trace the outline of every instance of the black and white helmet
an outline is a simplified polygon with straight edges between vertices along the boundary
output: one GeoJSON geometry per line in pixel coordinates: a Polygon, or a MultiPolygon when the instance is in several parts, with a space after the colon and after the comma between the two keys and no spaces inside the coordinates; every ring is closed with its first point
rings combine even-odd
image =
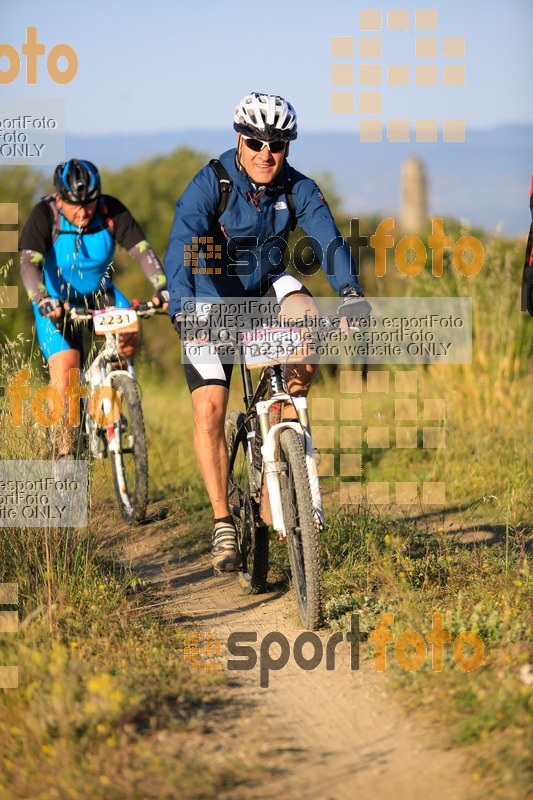
{"type": "Polygon", "coordinates": [[[239,133],[258,139],[276,141],[289,141],[297,138],[297,122],[296,113],[291,104],[280,96],[252,93],[243,98],[235,110],[233,127],[239,133]]]}
{"type": "Polygon", "coordinates": [[[55,189],[60,198],[68,203],[78,205],[86,205],[99,198],[101,190],[100,176],[96,167],[92,162],[85,160],[71,159],[56,166],[53,181],[55,189]]]}

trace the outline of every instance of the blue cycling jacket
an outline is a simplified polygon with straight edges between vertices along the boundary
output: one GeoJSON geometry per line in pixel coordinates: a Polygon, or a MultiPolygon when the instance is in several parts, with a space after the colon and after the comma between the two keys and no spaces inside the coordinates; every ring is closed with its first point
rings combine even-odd
{"type": "MultiPolygon", "coordinates": [[[[171,316],[180,311],[183,297],[239,297],[244,294],[260,292],[268,287],[270,279],[284,272],[283,256],[286,248],[291,220],[284,187],[291,167],[286,162],[274,182],[259,192],[246,175],[239,170],[235,162],[236,148],[222,154],[220,161],[233,179],[233,187],[228,204],[222,215],[217,220],[220,195],[219,182],[212,168],[208,164],[195,176],[176,203],[174,220],[164,263],[170,295],[169,311],[171,316]]],[[[297,221],[308,237],[333,289],[337,294],[344,283],[358,287],[355,265],[348,246],[339,232],[324,198],[315,181],[292,169],[292,191],[297,221]]]]}

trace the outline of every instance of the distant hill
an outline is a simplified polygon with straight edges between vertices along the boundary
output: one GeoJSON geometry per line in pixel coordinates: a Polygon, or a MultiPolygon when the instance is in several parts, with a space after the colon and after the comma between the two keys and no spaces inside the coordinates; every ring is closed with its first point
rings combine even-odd
{"type": "MultiPolygon", "coordinates": [[[[526,234],[530,223],[528,202],[530,181],[533,170],[533,126],[513,124],[485,130],[468,130],[465,143],[436,143],[416,144],[413,131],[410,143],[359,143],[357,133],[303,133],[291,146],[290,162],[303,172],[315,174],[329,171],[342,197],[345,210],[355,216],[376,212],[385,216],[398,214],[400,162],[409,155],[416,154],[424,161],[429,181],[429,212],[434,216],[452,215],[488,229],[499,227],[507,235],[526,234]]],[[[66,136],[66,157],[84,157],[114,169],[139,160],[166,154],[179,146],[188,146],[212,156],[217,155],[235,144],[235,136],[232,129],[219,130],[184,130],[145,134],[130,134],[93,137],[66,136]]]]}

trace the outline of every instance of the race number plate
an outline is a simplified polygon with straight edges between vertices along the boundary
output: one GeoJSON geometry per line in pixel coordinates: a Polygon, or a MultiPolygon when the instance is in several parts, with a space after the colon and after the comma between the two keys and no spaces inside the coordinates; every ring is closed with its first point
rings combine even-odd
{"type": "Polygon", "coordinates": [[[242,335],[244,361],[248,369],[257,368],[282,363],[299,361],[303,356],[301,348],[303,344],[300,329],[296,327],[277,327],[275,328],[261,328],[249,331],[245,331],[242,335]]]}
{"type": "Polygon", "coordinates": [[[93,318],[94,332],[99,335],[103,335],[118,332],[137,332],[139,328],[139,324],[136,311],[133,309],[118,309],[106,309],[96,313],[93,318]]]}

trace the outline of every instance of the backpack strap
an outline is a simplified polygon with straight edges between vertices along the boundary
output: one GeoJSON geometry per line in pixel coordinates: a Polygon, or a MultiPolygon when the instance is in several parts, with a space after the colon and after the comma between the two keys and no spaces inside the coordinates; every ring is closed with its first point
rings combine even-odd
{"type": "Polygon", "coordinates": [[[293,231],[295,230],[297,222],[297,217],[296,212],[295,205],[292,192],[292,184],[293,168],[291,167],[287,181],[284,188],[286,196],[287,202],[288,207],[290,215],[290,224],[291,222],[290,230],[293,231]]]}
{"type": "Polygon", "coordinates": [[[100,194],[100,204],[99,211],[102,211],[101,215],[107,224],[104,226],[111,236],[115,239],[115,227],[114,222],[110,215],[108,208],[103,196],[100,194]]]}
{"type": "Polygon", "coordinates": [[[55,199],[55,194],[50,194],[41,198],[41,200],[47,202],[52,219],[51,230],[51,240],[53,245],[61,232],[60,228],[61,224],[61,215],[55,199]]]}
{"type": "MultiPolygon", "coordinates": [[[[209,161],[209,165],[213,170],[219,182],[220,194],[220,198],[217,213],[217,218],[221,217],[227,207],[233,187],[233,182],[229,174],[218,158],[214,158],[209,161]]],[[[288,209],[290,216],[290,230],[294,232],[297,222],[297,216],[292,191],[292,183],[293,169],[291,166],[288,178],[283,188],[286,195],[288,209]]]]}
{"type": "MultiPolygon", "coordinates": [[[[114,222],[110,215],[107,205],[101,194],[96,213],[105,223],[92,227],[93,219],[85,233],[96,233],[105,230],[114,238],[115,237],[114,222]]],[[[79,231],[67,231],[61,230],[61,220],[62,216],[56,203],[54,193],[41,198],[48,202],[52,215],[52,244],[57,239],[59,235],[79,235],[79,231]]]]}
{"type": "Polygon", "coordinates": [[[217,213],[217,219],[223,214],[227,207],[233,186],[233,182],[229,174],[225,168],[221,163],[219,159],[214,158],[209,161],[209,165],[213,170],[219,182],[220,194],[220,198],[217,213]]]}

